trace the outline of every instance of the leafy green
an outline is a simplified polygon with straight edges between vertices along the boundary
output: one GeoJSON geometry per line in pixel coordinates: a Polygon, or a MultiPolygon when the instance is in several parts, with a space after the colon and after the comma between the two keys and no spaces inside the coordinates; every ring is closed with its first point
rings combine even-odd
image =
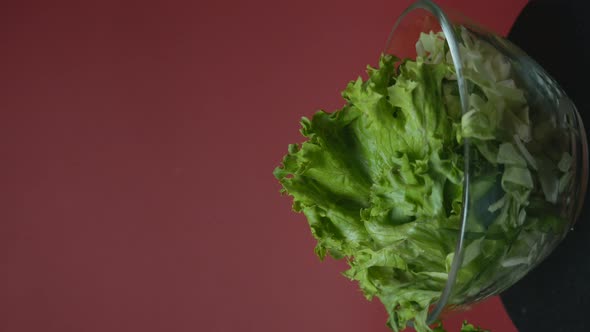
{"type": "MultiPolygon", "coordinates": [[[[485,330],[468,323],[467,321],[463,321],[461,329],[460,332],[490,332],[487,330],[485,330]]],[[[446,328],[445,330],[442,323],[438,322],[432,327],[432,331],[435,332],[447,332],[446,328]]]]}
{"type": "Polygon", "coordinates": [[[460,332],[490,332],[487,330],[485,330],[467,323],[468,322],[464,321],[460,332]]]}
{"type": "MultiPolygon", "coordinates": [[[[549,155],[537,147],[531,137],[540,127],[545,132],[552,130],[545,120],[535,123],[524,93],[511,77],[512,70],[509,61],[490,45],[473,37],[465,28],[460,31],[464,73],[469,85],[470,108],[462,113],[455,73],[442,33],[422,34],[417,44],[418,57],[414,60],[400,60],[394,56],[382,55],[378,68],[367,67],[368,79],[351,81],[342,94],[347,104],[331,114],[320,110],[310,119],[303,117],[301,133],[307,139],[304,143],[290,145],[281,165],[273,173],[283,186],[283,193],[293,196],[293,209],[304,214],[317,241],[315,251],[322,260],[327,254],[337,259],[345,258],[350,267],[343,275],[358,282],[367,299],[378,297],[389,313],[388,325],[396,332],[402,330],[411,322],[418,332],[442,330],[442,326],[428,327],[427,318],[431,306],[437,302],[447,281],[460,229],[464,172],[464,138],[470,138],[474,149],[471,156],[472,177],[467,232],[462,264],[450,303],[458,304],[483,298],[495,290],[509,286],[545,253],[539,239],[558,232],[562,223],[555,205],[557,194],[566,188],[571,178],[571,158],[570,154],[549,155]]],[[[483,331],[465,323],[462,331],[483,331]]]]}

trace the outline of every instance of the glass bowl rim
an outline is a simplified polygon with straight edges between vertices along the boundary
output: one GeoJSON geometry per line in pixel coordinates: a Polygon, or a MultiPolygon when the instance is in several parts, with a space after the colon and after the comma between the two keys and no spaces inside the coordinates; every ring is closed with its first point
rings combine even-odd
{"type": "MultiPolygon", "coordinates": [[[[400,24],[410,12],[421,9],[433,15],[440,25],[443,34],[448,45],[456,75],[461,104],[462,115],[469,111],[469,100],[466,83],[463,73],[463,64],[459,50],[459,42],[452,23],[445,12],[436,4],[430,0],[417,0],[407,7],[397,19],[391,31],[387,41],[385,50],[388,50],[393,40],[396,31],[400,24]]],[[[463,261],[465,234],[466,234],[469,205],[464,203],[461,209],[461,219],[458,239],[455,247],[454,256],[448,273],[448,277],[445,286],[437,303],[433,305],[432,310],[428,313],[427,323],[430,324],[434,323],[446,306],[451,296],[453,288],[463,261]]],[[[471,144],[469,139],[465,138],[463,140],[464,168],[463,187],[462,202],[470,202],[470,156],[471,144]]]]}

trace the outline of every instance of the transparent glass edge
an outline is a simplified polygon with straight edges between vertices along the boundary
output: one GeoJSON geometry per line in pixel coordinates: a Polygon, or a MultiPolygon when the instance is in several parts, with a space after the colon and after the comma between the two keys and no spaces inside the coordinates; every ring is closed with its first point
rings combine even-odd
{"type": "MultiPolygon", "coordinates": [[[[422,9],[434,15],[439,22],[449,48],[456,73],[463,115],[469,110],[469,101],[466,83],[463,74],[463,67],[456,35],[454,31],[452,23],[442,9],[432,1],[428,0],[418,0],[407,7],[397,19],[391,31],[386,44],[386,51],[392,42],[396,30],[407,14],[417,9],[422,9]]],[[[445,286],[438,301],[434,305],[434,309],[428,314],[427,323],[430,324],[434,323],[446,306],[451,296],[454,285],[459,271],[462,265],[464,241],[468,217],[468,204],[463,203],[461,213],[461,222],[459,236],[455,248],[455,254],[450,268],[445,286]]],[[[462,198],[463,202],[469,202],[470,194],[469,186],[470,182],[470,156],[471,144],[469,139],[464,138],[464,171],[463,194],[462,198]]]]}

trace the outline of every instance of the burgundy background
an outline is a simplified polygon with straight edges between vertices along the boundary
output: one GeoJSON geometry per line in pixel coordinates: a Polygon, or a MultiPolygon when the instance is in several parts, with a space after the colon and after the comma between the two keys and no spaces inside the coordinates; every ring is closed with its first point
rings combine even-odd
{"type": "MultiPolygon", "coordinates": [[[[278,195],[279,186],[270,174],[291,142],[299,142],[298,119],[321,107],[331,110],[342,105],[338,92],[368,64],[376,61],[395,18],[410,1],[272,1],[163,1],[4,2],[0,11],[0,185],[0,331],[285,331],[385,331],[385,313],[378,301],[366,302],[355,285],[339,275],[345,265],[331,260],[321,264],[313,254],[313,241],[303,216],[290,212],[290,199],[278,195]]],[[[506,33],[526,0],[491,1],[442,1],[501,33],[506,33]]],[[[500,332],[516,331],[496,297],[475,307],[472,311],[449,317],[449,327],[456,327],[464,317],[500,332]]]]}

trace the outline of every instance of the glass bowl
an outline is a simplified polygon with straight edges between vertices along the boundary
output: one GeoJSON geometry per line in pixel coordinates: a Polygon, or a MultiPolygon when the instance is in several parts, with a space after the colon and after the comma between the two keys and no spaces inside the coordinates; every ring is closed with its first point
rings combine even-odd
{"type": "Polygon", "coordinates": [[[462,16],[445,11],[429,0],[420,0],[410,5],[396,21],[384,52],[402,59],[420,59],[427,63],[446,62],[453,66],[455,76],[448,79],[456,83],[456,92],[460,98],[460,105],[446,105],[462,113],[462,121],[471,120],[480,130],[464,133],[463,144],[464,170],[462,203],[457,224],[447,226],[458,237],[454,251],[448,254],[446,279],[438,283],[442,292],[437,303],[432,305],[427,321],[432,324],[444,311],[461,309],[490,296],[498,294],[518,281],[552,252],[573,226],[583,203],[587,184],[588,169],[587,144],[584,127],[575,106],[558,84],[538,64],[512,43],[478,26],[462,16]],[[418,41],[422,33],[433,34],[435,42],[445,42],[444,52],[440,55],[429,52],[430,46],[418,41]],[[494,103],[494,96],[503,94],[520,101],[516,104],[494,103]],[[491,136],[486,131],[491,122],[496,121],[496,132],[491,136]],[[495,167],[481,167],[481,160],[485,160],[495,167]],[[484,115],[482,103],[486,103],[490,109],[484,115]]]}

